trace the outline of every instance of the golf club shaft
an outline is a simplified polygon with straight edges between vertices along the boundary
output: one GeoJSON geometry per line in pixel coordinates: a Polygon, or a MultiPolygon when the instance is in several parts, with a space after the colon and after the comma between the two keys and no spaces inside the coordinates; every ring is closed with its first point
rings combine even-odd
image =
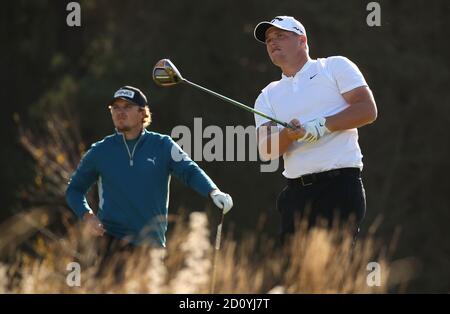
{"type": "Polygon", "coordinates": [[[221,236],[224,219],[225,214],[224,214],[222,210],[221,219],[221,220],[217,228],[216,238],[215,245],[213,260],[212,275],[210,291],[211,294],[215,293],[216,270],[217,258],[218,253],[220,249],[221,243],[221,236]]]}
{"type": "Polygon", "coordinates": [[[218,93],[201,86],[188,80],[183,78],[183,82],[184,82],[203,91],[208,93],[234,105],[250,112],[259,115],[272,121],[283,126],[288,128],[295,129],[294,127],[287,123],[271,117],[263,113],[252,108],[232,99],[222,95],[218,93]]]}

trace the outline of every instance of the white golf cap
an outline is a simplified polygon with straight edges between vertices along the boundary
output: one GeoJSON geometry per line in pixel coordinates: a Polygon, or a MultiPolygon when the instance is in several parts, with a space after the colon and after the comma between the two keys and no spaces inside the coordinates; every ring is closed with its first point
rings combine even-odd
{"type": "Polygon", "coordinates": [[[254,31],[254,35],[257,40],[265,44],[265,34],[268,28],[273,26],[283,30],[290,31],[295,33],[299,35],[306,35],[306,31],[303,25],[299,21],[294,18],[290,16],[277,16],[271,21],[265,21],[261,22],[255,27],[254,31]]]}

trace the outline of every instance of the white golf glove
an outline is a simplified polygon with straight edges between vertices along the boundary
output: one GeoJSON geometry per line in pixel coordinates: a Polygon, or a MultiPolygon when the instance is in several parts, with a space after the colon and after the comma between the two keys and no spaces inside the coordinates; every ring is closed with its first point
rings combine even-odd
{"type": "Polygon", "coordinates": [[[296,141],[305,141],[311,143],[315,142],[321,138],[323,136],[329,133],[331,133],[329,129],[325,126],[326,118],[322,117],[307,122],[302,125],[306,132],[304,136],[296,141]]]}
{"type": "Polygon", "coordinates": [[[221,209],[223,209],[223,213],[225,214],[231,209],[233,205],[233,201],[230,195],[222,192],[218,189],[214,189],[210,194],[211,197],[215,205],[221,209]]]}

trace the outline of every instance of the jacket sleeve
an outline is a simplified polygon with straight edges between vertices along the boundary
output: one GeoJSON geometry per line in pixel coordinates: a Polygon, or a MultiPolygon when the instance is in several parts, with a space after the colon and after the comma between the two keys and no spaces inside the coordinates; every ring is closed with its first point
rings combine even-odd
{"type": "Polygon", "coordinates": [[[166,151],[169,155],[169,169],[171,174],[172,174],[184,183],[193,189],[201,195],[207,197],[212,190],[217,188],[217,187],[210,177],[191,159],[173,139],[167,136],[165,139],[166,141],[166,151]]]}
{"type": "Polygon", "coordinates": [[[68,184],[66,192],[66,200],[69,206],[80,219],[86,212],[91,210],[85,196],[91,186],[98,178],[98,172],[95,163],[95,148],[93,145],[85,154],[82,158],[76,170],[73,174],[68,184]]]}

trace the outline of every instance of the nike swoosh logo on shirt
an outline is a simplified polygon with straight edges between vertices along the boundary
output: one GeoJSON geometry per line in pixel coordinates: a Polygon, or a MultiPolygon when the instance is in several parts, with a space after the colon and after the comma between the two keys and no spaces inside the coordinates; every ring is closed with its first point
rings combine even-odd
{"type": "Polygon", "coordinates": [[[310,80],[314,78],[317,74],[316,72],[316,74],[310,77],[310,80]]]}

